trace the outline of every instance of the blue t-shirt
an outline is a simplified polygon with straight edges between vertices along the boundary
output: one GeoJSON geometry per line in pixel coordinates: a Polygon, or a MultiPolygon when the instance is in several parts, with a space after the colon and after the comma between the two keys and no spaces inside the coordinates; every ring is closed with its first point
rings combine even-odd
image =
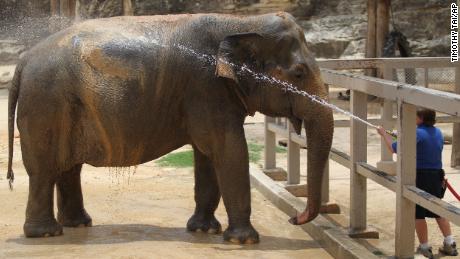
{"type": "MultiPolygon", "coordinates": [[[[433,126],[427,126],[422,124],[417,126],[416,133],[416,169],[442,169],[442,158],[443,142],[444,142],[442,133],[439,129],[433,126]]],[[[397,144],[395,141],[392,145],[393,150],[396,152],[397,150],[397,144]]]]}

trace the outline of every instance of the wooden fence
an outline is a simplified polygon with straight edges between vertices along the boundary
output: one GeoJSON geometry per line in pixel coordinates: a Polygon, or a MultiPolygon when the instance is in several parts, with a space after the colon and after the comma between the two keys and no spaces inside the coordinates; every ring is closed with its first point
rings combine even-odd
{"type": "MultiPolygon", "coordinates": [[[[414,252],[415,204],[422,206],[446,218],[455,224],[460,226],[460,209],[445,202],[415,187],[416,167],[416,127],[415,123],[416,107],[425,107],[451,116],[443,118],[443,122],[457,122],[460,115],[460,95],[388,80],[394,78],[394,69],[401,68],[409,69],[420,68],[455,68],[455,89],[460,91],[460,67],[455,63],[450,63],[450,58],[397,58],[383,59],[335,60],[319,61],[323,78],[326,84],[351,90],[350,110],[360,118],[367,119],[367,95],[372,95],[384,99],[381,110],[381,118],[373,121],[390,129],[396,122],[398,133],[398,143],[397,162],[392,162],[392,155],[383,146],[379,165],[379,169],[367,163],[367,132],[366,125],[355,121],[336,121],[337,126],[350,126],[351,141],[349,154],[332,149],[329,158],[350,169],[350,204],[349,227],[350,236],[357,237],[366,232],[367,226],[367,188],[366,179],[370,179],[396,193],[395,256],[399,258],[413,257],[414,252]],[[351,69],[378,69],[382,79],[340,71],[351,69]],[[390,175],[384,172],[386,163],[396,163],[396,176],[390,175]],[[397,117],[393,117],[393,104],[397,105],[397,117]]],[[[287,184],[299,184],[300,178],[300,148],[306,146],[306,139],[304,135],[297,135],[290,124],[278,118],[265,117],[265,169],[270,170],[276,168],[276,135],[287,138],[288,148],[287,184]]],[[[327,166],[323,183],[323,203],[327,203],[329,199],[329,170],[327,166]]],[[[454,145],[458,145],[454,130],[454,145]]]]}

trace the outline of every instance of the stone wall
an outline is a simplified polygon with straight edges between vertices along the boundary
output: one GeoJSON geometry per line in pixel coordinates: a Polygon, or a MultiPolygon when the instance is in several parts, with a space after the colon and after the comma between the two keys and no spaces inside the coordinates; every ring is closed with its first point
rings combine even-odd
{"type": "MultiPolygon", "coordinates": [[[[288,11],[298,18],[299,22],[304,29],[309,46],[315,53],[317,57],[326,58],[351,57],[363,57],[366,31],[366,0],[219,0],[132,0],[135,15],[211,12],[245,14],[256,14],[280,11],[288,11]]],[[[392,0],[394,23],[407,37],[411,45],[413,56],[447,56],[450,52],[449,40],[450,30],[449,26],[450,18],[450,0],[392,0]]],[[[18,38],[31,44],[68,23],[64,20],[50,20],[46,16],[49,12],[49,0],[0,0],[0,40],[13,40],[18,38]],[[7,34],[4,28],[10,28],[7,34]]],[[[115,16],[123,14],[122,0],[79,0],[79,15],[82,19],[115,16]]]]}

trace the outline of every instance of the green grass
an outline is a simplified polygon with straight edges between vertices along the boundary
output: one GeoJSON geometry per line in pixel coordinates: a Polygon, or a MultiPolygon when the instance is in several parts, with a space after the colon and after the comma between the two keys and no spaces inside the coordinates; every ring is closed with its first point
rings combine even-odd
{"type": "MultiPolygon", "coordinates": [[[[192,149],[187,151],[182,151],[168,154],[157,160],[157,164],[162,167],[173,167],[180,168],[193,167],[194,163],[193,153],[192,149]]],[[[264,145],[261,145],[253,142],[249,142],[248,147],[249,159],[251,163],[255,163],[259,162],[261,158],[261,154],[264,149],[264,145]]],[[[287,151],[285,147],[276,146],[276,153],[286,153],[287,151]]]]}
{"type": "Polygon", "coordinates": [[[166,155],[159,159],[157,162],[161,167],[179,167],[177,168],[193,167],[194,164],[193,151],[191,150],[187,151],[184,151],[172,153],[166,155]]]}

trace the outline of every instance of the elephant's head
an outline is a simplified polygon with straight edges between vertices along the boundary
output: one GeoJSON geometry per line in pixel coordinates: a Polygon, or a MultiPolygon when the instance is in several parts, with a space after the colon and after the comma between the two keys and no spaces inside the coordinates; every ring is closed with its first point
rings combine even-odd
{"type": "Polygon", "coordinates": [[[308,155],[308,205],[304,212],[295,220],[299,225],[312,220],[318,215],[321,203],[321,186],[322,176],[330,151],[333,132],[333,120],[332,111],[328,108],[320,105],[303,96],[287,91],[284,86],[270,80],[260,79],[261,74],[293,85],[298,89],[327,100],[327,89],[321,78],[319,68],[313,56],[307,48],[303,30],[295,22],[293,17],[288,14],[282,13],[275,15],[263,16],[265,20],[257,31],[227,36],[220,44],[216,72],[218,76],[228,78],[243,103],[250,114],[259,111],[269,116],[289,118],[299,135],[303,121],[304,123],[307,137],[308,155]]]}

